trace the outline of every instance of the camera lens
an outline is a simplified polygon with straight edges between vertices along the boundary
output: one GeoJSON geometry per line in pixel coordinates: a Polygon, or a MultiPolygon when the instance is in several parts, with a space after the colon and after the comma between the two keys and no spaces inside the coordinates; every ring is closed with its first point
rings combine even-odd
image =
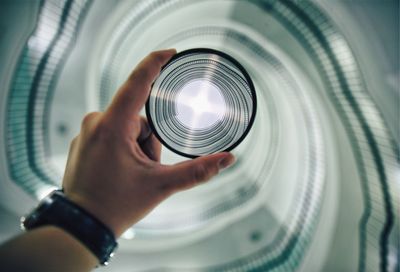
{"type": "Polygon", "coordinates": [[[183,51],[175,55],[163,68],[154,83],[148,100],[146,104],[146,115],[155,134],[164,145],[176,153],[191,158],[218,152],[231,150],[243,140],[249,131],[254,121],[256,110],[256,96],[254,87],[250,77],[244,68],[233,58],[225,53],[212,49],[199,48],[183,51]]]}

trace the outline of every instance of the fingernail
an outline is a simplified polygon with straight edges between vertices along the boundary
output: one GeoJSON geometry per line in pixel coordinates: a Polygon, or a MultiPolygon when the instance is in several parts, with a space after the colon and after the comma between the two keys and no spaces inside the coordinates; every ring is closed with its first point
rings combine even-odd
{"type": "Polygon", "coordinates": [[[167,51],[171,53],[172,53],[176,54],[177,52],[178,51],[174,48],[170,48],[165,51],[167,51]]]}
{"type": "Polygon", "coordinates": [[[229,156],[224,158],[219,161],[218,166],[219,170],[225,169],[226,168],[232,165],[235,161],[235,157],[233,156],[229,156]]]}

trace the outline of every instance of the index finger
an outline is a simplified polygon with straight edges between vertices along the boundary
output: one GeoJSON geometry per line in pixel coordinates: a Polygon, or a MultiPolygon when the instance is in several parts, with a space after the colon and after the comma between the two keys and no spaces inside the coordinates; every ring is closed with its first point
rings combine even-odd
{"type": "Polygon", "coordinates": [[[174,49],[164,50],[152,52],[141,61],[136,67],[126,81],[120,88],[114,98],[106,112],[106,114],[111,115],[115,121],[127,120],[131,121],[133,117],[137,115],[145,103],[149,94],[153,82],[159,74],[161,69],[176,52],[175,48],[174,49]]]}

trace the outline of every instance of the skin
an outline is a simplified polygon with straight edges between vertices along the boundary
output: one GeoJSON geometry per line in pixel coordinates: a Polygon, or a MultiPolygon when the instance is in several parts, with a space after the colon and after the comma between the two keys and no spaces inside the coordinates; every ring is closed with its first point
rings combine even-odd
{"type": "MultiPolygon", "coordinates": [[[[234,158],[232,154],[224,152],[201,157],[172,165],[164,165],[160,164],[161,144],[152,133],[145,118],[138,115],[150,92],[151,85],[158,75],[161,69],[177,51],[170,49],[151,53],[143,59],[120,88],[106,111],[90,113],[84,117],[79,135],[72,141],[63,182],[64,192],[68,198],[85,209],[105,224],[118,237],[128,228],[140,220],[164,200],[175,193],[192,188],[209,180],[220,171],[234,163],[234,158]]],[[[99,263],[96,257],[81,243],[63,230],[53,226],[45,226],[28,232],[13,239],[0,247],[0,271],[89,271],[99,263]]]]}

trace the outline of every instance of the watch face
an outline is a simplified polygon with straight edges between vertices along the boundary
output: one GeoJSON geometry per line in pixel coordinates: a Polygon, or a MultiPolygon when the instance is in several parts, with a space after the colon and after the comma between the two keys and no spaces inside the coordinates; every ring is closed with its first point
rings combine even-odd
{"type": "Polygon", "coordinates": [[[223,151],[229,151],[239,144],[249,132],[254,121],[256,110],[256,94],[251,78],[241,64],[229,55],[213,49],[199,48],[184,51],[177,54],[164,66],[159,76],[154,83],[148,100],[146,104],[146,114],[155,134],[164,145],[176,153],[188,157],[195,157],[223,151]]]}

